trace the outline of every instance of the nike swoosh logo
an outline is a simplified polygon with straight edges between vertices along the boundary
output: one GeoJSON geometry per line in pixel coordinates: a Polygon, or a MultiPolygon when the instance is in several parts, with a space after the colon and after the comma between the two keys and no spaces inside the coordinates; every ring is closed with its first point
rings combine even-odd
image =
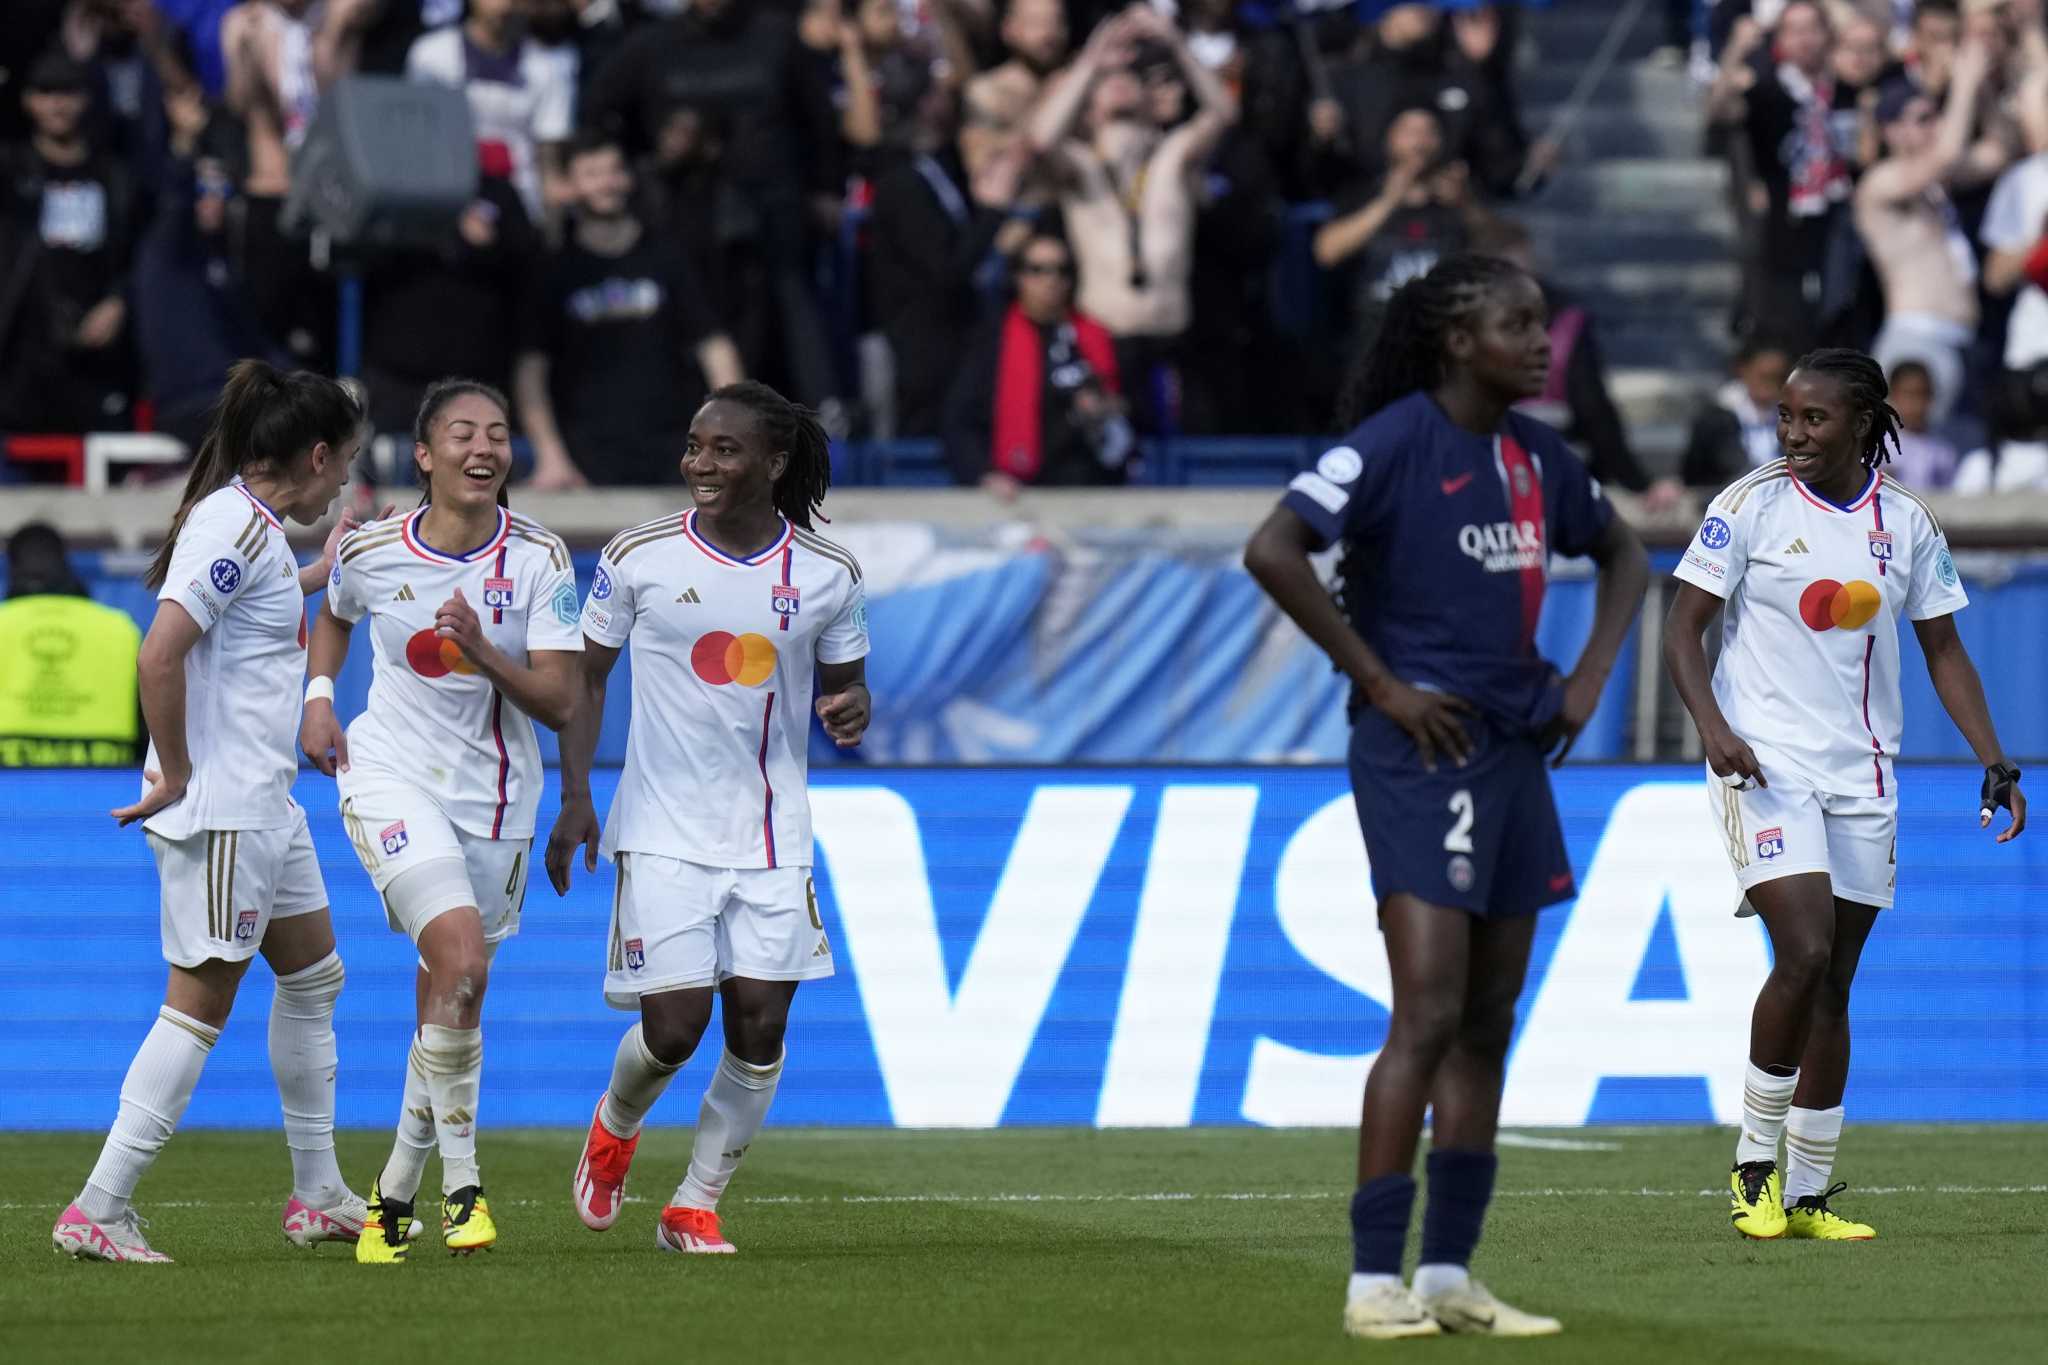
{"type": "Polygon", "coordinates": [[[1470,472],[1456,478],[1443,480],[1440,484],[1444,495],[1454,495],[1465,487],[1475,477],[1470,472]]]}

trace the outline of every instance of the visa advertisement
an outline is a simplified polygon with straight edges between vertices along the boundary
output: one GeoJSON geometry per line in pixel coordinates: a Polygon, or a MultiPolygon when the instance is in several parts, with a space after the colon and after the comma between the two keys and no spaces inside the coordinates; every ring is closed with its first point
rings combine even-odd
{"type": "MultiPolygon", "coordinates": [[[[1387,1024],[1390,983],[1350,790],[1341,769],[1317,768],[883,769],[821,771],[813,784],[818,891],[839,974],[798,991],[774,1123],[979,1127],[1002,1125],[1350,1125],[1387,1024]]],[[[1503,1121],[1516,1125],[1736,1121],[1750,1009],[1770,956],[1760,922],[1731,916],[1738,897],[1697,769],[1573,766],[1554,779],[1580,896],[1543,914],[1506,1078],[1503,1121]]],[[[1999,847],[1976,824],[1976,768],[1902,765],[1897,907],[1882,915],[1855,983],[1849,1111],[1865,1121],[2048,1121],[2048,832],[1999,847]]],[[[0,1127],[98,1130],[112,1119],[122,1075],[162,996],[157,883],[144,839],[106,816],[136,791],[130,773],[8,773],[0,787],[0,1127]]],[[[484,1126],[586,1124],[628,1016],[605,1008],[601,992],[613,882],[609,864],[560,897],[534,876],[519,933],[495,958],[485,1006],[484,1126]]],[[[395,1119],[413,1008],[413,952],[392,932],[341,828],[330,782],[309,773],[296,790],[311,818],[349,978],[338,1012],[340,1123],[383,1128],[395,1119]]],[[[185,1125],[266,1128],[280,1122],[265,1049],[270,976],[259,960],[202,1080],[185,1125]]],[[[653,1121],[688,1124],[717,1049],[713,1034],[653,1121]]],[[[597,774],[601,812],[617,774],[597,774]]]]}

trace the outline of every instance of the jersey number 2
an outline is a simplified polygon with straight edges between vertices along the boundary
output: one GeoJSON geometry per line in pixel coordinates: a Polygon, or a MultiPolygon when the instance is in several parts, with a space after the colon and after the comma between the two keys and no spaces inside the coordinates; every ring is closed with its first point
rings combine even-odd
{"type": "Polygon", "coordinates": [[[1474,802],[1469,789],[1460,789],[1453,794],[1448,803],[1448,808],[1456,818],[1452,827],[1446,835],[1443,844],[1444,850],[1455,853],[1470,854],[1474,851],[1471,833],[1475,816],[1474,802]]]}

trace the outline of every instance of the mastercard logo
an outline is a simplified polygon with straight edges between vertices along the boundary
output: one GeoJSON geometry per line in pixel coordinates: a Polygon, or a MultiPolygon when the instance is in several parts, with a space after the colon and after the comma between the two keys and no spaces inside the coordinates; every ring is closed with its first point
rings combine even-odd
{"type": "Polygon", "coordinates": [[[1878,588],[1868,581],[1856,580],[1845,583],[1822,579],[1814,582],[1805,589],[1800,598],[1800,615],[1805,624],[1817,633],[1831,629],[1857,630],[1869,623],[1883,604],[1878,588]]]}
{"type": "Polygon", "coordinates": [[[775,645],[764,636],[751,633],[736,635],[718,630],[700,637],[692,648],[691,657],[692,666],[699,677],[714,685],[738,684],[750,687],[758,686],[771,676],[778,662],[775,645]]]}
{"type": "Polygon", "coordinates": [[[407,662],[418,675],[428,678],[438,678],[453,673],[472,676],[477,671],[454,641],[437,636],[431,627],[417,632],[408,639],[405,651],[407,662]]]}

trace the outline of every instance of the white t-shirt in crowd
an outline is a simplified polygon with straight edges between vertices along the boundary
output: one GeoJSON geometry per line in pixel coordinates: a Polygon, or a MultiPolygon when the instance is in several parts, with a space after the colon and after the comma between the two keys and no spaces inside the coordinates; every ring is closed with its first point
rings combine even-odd
{"type": "Polygon", "coordinates": [[[1781,459],[1735,482],[1713,500],[1702,526],[1675,571],[1678,578],[1725,600],[1722,652],[1713,679],[1714,694],[1733,732],[1756,749],[1770,779],[1787,776],[1822,793],[1888,796],[1895,791],[1892,766],[1903,732],[1897,617],[1901,611],[1915,621],[1951,614],[1968,603],[1944,538],[1924,500],[1888,477],[1873,471],[1862,493],[1845,505],[1832,504],[1791,474],[1781,459]]]}
{"type": "MultiPolygon", "coordinates": [[[[204,831],[284,828],[292,823],[291,787],[296,774],[307,632],[298,564],[284,536],[280,517],[237,479],[194,504],[179,532],[158,602],[176,602],[204,632],[185,659],[186,706],[185,737],[193,772],[185,796],[144,821],[145,828],[167,839],[182,840],[204,831]]],[[[147,770],[162,771],[153,740],[144,763],[147,770]]]]}
{"type": "MultiPolygon", "coordinates": [[[[2007,168],[1996,183],[1978,232],[1983,246],[1999,251],[2028,250],[2048,231],[2048,153],[2038,153],[2007,168]]],[[[2048,357],[2048,295],[2030,282],[2022,282],[2009,318],[2004,363],[2007,369],[2026,370],[2048,357]]]]}
{"type": "Polygon", "coordinates": [[[576,94],[574,70],[535,41],[523,40],[515,53],[499,58],[473,48],[460,25],[428,33],[416,40],[407,55],[407,79],[448,85],[466,91],[480,149],[501,148],[513,183],[533,220],[539,221],[544,211],[537,148],[541,144],[565,141],[573,132],[576,94]]]}
{"type": "Polygon", "coordinates": [[[603,833],[603,852],[648,852],[727,870],[810,865],[813,859],[806,767],[816,666],[857,661],[868,653],[865,600],[858,563],[844,548],[784,521],[771,544],[742,558],[729,555],[697,534],[693,510],[620,533],[602,553],[582,618],[585,635],[606,647],[632,643],[631,723],[625,765],[603,833]]]}
{"type": "Polygon", "coordinates": [[[351,770],[339,779],[345,795],[351,785],[398,782],[429,796],[456,827],[483,837],[513,839],[531,837],[544,779],[533,722],[469,664],[457,645],[435,634],[435,613],[460,588],[492,645],[522,665],[534,651],[581,652],[580,605],[568,551],[562,541],[535,522],[500,509],[497,532],[487,543],[456,554],[426,545],[418,535],[425,509],[369,525],[343,540],[328,587],[327,609],[342,622],[372,621],[373,675],[366,708],[348,727],[351,770]]]}

